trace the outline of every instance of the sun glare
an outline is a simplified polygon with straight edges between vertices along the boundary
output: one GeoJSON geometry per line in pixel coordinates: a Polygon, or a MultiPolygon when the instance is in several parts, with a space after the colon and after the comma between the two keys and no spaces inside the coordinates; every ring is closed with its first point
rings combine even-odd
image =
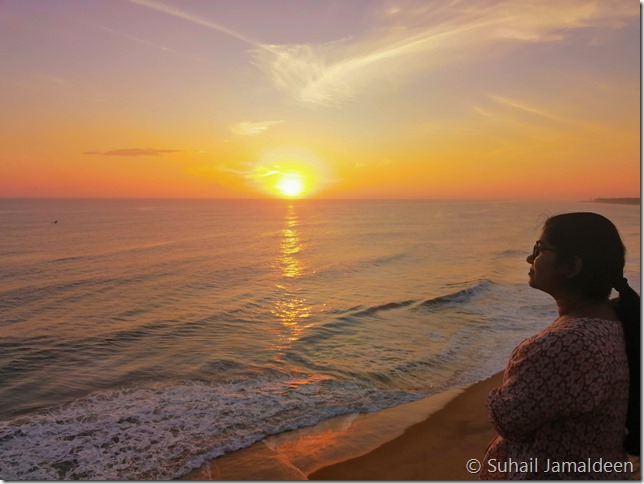
{"type": "Polygon", "coordinates": [[[282,195],[288,197],[296,197],[302,195],[305,189],[304,181],[301,175],[293,174],[283,174],[275,186],[278,192],[282,195]]]}
{"type": "Polygon", "coordinates": [[[329,183],[330,176],[329,169],[326,163],[310,151],[299,148],[275,148],[267,152],[259,154],[253,172],[248,176],[260,194],[273,198],[292,199],[307,198],[317,194],[329,183]]]}

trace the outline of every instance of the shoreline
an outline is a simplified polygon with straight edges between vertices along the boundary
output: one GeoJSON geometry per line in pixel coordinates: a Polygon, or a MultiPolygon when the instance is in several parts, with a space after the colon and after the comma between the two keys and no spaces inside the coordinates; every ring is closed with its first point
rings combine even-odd
{"type": "Polygon", "coordinates": [[[501,384],[503,373],[499,372],[491,377],[470,386],[449,402],[445,407],[430,415],[425,420],[410,427],[400,436],[361,456],[322,468],[310,474],[307,479],[316,480],[478,480],[478,473],[472,474],[468,473],[465,466],[468,460],[474,458],[481,461],[484,456],[487,446],[496,434],[487,419],[487,412],[484,405],[485,399],[490,391],[501,384]]]}
{"type": "Polygon", "coordinates": [[[487,420],[487,413],[484,406],[485,398],[491,389],[501,384],[502,372],[464,388],[453,388],[417,401],[367,414],[339,416],[310,427],[270,436],[246,448],[215,458],[177,479],[184,480],[339,480],[362,479],[372,480],[393,479],[468,479],[464,464],[471,458],[481,458],[489,442],[495,434],[487,420]]]}

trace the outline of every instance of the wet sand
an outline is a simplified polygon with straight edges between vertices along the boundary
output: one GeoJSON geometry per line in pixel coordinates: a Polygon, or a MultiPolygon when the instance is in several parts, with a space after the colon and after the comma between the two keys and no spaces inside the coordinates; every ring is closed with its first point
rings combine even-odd
{"type": "Polygon", "coordinates": [[[245,449],[222,456],[183,476],[182,480],[294,480],[317,479],[327,480],[440,479],[470,479],[478,476],[466,473],[465,464],[471,458],[481,459],[489,442],[495,434],[488,422],[484,402],[489,391],[501,383],[502,373],[464,389],[455,389],[415,402],[369,414],[338,417],[313,427],[269,437],[245,449]]]}
{"type": "Polygon", "coordinates": [[[470,387],[451,401],[443,408],[430,416],[424,421],[410,427],[399,437],[382,445],[365,455],[322,468],[310,474],[308,479],[331,480],[471,480],[478,479],[478,475],[468,473],[466,469],[467,460],[475,458],[481,461],[487,446],[495,433],[488,421],[484,401],[490,390],[501,384],[502,372],[470,387]]]}

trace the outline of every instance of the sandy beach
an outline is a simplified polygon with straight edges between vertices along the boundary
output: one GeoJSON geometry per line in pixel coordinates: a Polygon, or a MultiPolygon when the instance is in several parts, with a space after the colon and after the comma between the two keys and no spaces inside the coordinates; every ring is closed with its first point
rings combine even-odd
{"type": "Polygon", "coordinates": [[[472,458],[481,459],[489,442],[495,434],[487,420],[484,400],[490,390],[501,383],[502,373],[498,374],[462,390],[449,391],[424,400],[366,415],[336,418],[310,429],[303,429],[268,438],[246,449],[222,456],[183,476],[184,480],[345,480],[431,480],[438,479],[455,480],[476,479],[477,475],[468,474],[465,463],[472,458]],[[425,418],[419,417],[422,413],[431,415],[425,418]]]}
{"type": "Polygon", "coordinates": [[[431,415],[424,421],[410,427],[399,437],[362,456],[322,468],[309,475],[309,479],[328,480],[470,480],[477,479],[479,475],[468,473],[465,466],[468,460],[474,458],[480,461],[484,455],[488,443],[494,437],[495,433],[488,421],[484,401],[490,390],[501,384],[502,372],[493,377],[473,385],[448,403],[444,408],[431,415]]]}
{"type": "MultiPolygon", "coordinates": [[[[337,418],[310,429],[303,429],[271,437],[240,451],[222,456],[183,476],[182,480],[420,480],[478,480],[478,474],[467,472],[466,463],[471,459],[482,460],[487,446],[495,434],[488,421],[484,401],[490,390],[502,383],[501,372],[464,390],[452,391],[410,404],[355,418],[347,417],[337,418]],[[404,425],[406,420],[416,420],[419,413],[432,408],[437,409],[422,421],[410,425],[399,435],[378,446],[373,445],[375,435],[381,428],[383,436],[395,432],[397,425],[404,425]]],[[[631,457],[635,470],[633,480],[640,480],[640,458],[631,457]]]]}

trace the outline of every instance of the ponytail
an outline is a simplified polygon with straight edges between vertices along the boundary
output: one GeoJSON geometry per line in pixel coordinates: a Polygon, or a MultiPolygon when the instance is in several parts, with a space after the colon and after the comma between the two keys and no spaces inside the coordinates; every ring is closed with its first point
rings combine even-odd
{"type": "Polygon", "coordinates": [[[640,320],[640,297],[628,284],[626,278],[621,278],[614,286],[619,293],[619,297],[616,302],[615,309],[623,325],[630,378],[629,387],[629,398],[626,425],[627,435],[624,441],[624,448],[629,454],[639,456],[641,439],[640,432],[641,407],[640,362],[641,358],[640,337],[641,333],[640,320]]]}

